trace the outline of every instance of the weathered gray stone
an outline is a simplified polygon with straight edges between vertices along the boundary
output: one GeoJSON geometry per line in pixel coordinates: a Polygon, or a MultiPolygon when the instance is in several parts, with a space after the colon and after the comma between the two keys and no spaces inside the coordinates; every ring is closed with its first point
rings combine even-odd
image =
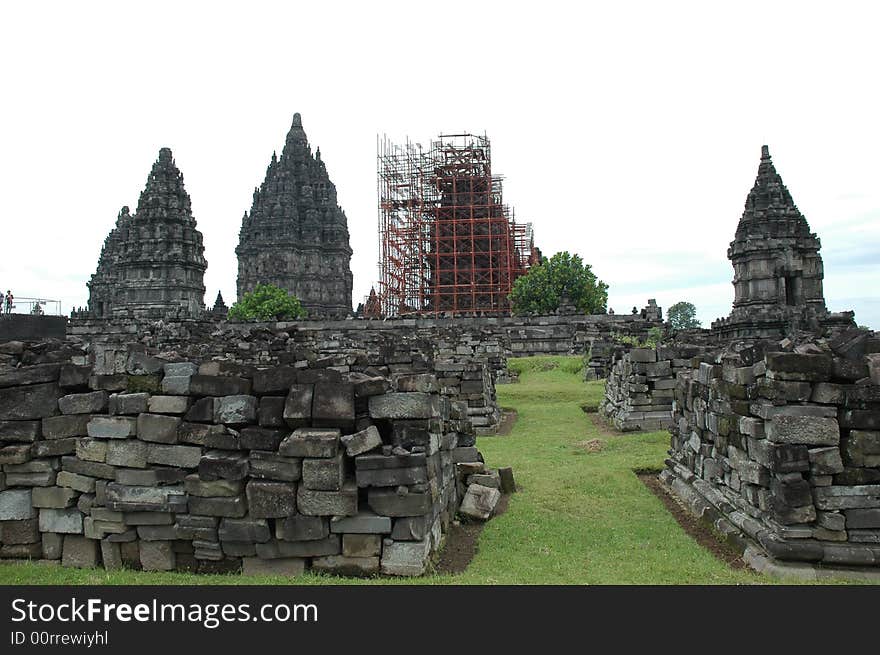
{"type": "Polygon", "coordinates": [[[512,467],[502,467],[497,470],[500,478],[501,488],[502,493],[506,494],[515,493],[516,491],[516,485],[512,467]]]}
{"type": "Polygon", "coordinates": [[[63,509],[57,509],[45,508],[39,510],[39,528],[41,532],[51,532],[63,534],[83,534],[83,515],[77,508],[63,509]]]}
{"type": "Polygon", "coordinates": [[[164,365],[164,376],[169,377],[181,376],[188,377],[198,374],[199,367],[196,364],[188,362],[169,362],[164,365]]]}
{"type": "Polygon", "coordinates": [[[327,517],[307,516],[291,513],[291,515],[276,522],[276,539],[290,541],[302,541],[319,540],[327,538],[330,534],[327,517]]]}
{"type": "Polygon", "coordinates": [[[392,530],[392,523],[390,518],[385,516],[379,516],[371,512],[362,512],[354,516],[342,517],[334,517],[330,523],[330,532],[337,533],[368,534],[389,534],[392,530]]]}
{"type": "Polygon", "coordinates": [[[32,444],[14,444],[0,447],[0,465],[8,465],[21,464],[30,460],[33,446],[32,444]]]}
{"type": "Polygon", "coordinates": [[[75,389],[84,390],[88,388],[89,380],[92,373],[92,367],[87,365],[62,364],[59,374],[59,385],[65,389],[75,389]]]}
{"type": "Polygon", "coordinates": [[[873,529],[880,528],[880,507],[873,509],[850,509],[845,511],[845,526],[847,530],[856,529],[873,529]]]}
{"type": "Polygon", "coordinates": [[[247,476],[249,464],[247,457],[242,453],[219,450],[212,450],[204,453],[201,458],[198,465],[199,477],[204,480],[224,479],[231,480],[242,480],[247,476]]]}
{"type": "Polygon", "coordinates": [[[258,409],[258,422],[261,427],[278,428],[286,426],[283,416],[286,397],[282,396],[265,396],[260,398],[258,409]]]}
{"type": "Polygon", "coordinates": [[[6,388],[0,395],[0,420],[35,420],[57,415],[59,413],[58,406],[58,400],[62,394],[60,387],[55,383],[35,384],[29,386],[6,388]]]}
{"type": "Polygon", "coordinates": [[[820,510],[863,509],[880,508],[880,485],[862,485],[850,486],[834,485],[829,487],[819,487],[813,489],[813,497],[816,508],[820,510]]]}
{"type": "Polygon", "coordinates": [[[293,482],[300,480],[302,472],[301,458],[287,457],[266,451],[252,450],[249,456],[249,476],[254,478],[293,482]]]}
{"type": "Polygon", "coordinates": [[[842,448],[845,461],[849,466],[860,467],[880,467],[880,431],[870,430],[861,430],[853,429],[845,439],[842,448]]]}
{"type": "Polygon", "coordinates": [[[35,508],[50,508],[59,509],[68,508],[76,504],[76,499],[80,496],[77,491],[69,487],[52,486],[48,487],[34,488],[31,501],[35,508]]]}
{"type": "Polygon", "coordinates": [[[836,447],[829,447],[825,448],[815,448],[809,450],[810,470],[811,474],[816,475],[829,475],[843,472],[844,466],[841,458],[840,449],[836,447]]]}
{"type": "Polygon", "coordinates": [[[114,441],[108,441],[105,463],[115,466],[120,466],[132,468],[146,468],[148,464],[147,460],[149,445],[143,441],[137,440],[114,441]]]}
{"type": "Polygon", "coordinates": [[[10,489],[12,490],[0,491],[0,521],[19,520],[30,519],[35,517],[36,513],[32,504],[32,491],[29,489],[10,489]]]}
{"type": "Polygon", "coordinates": [[[81,438],[76,441],[75,453],[77,457],[83,460],[99,462],[106,462],[107,448],[108,442],[104,440],[87,438],[81,438]]]}
{"type": "Polygon", "coordinates": [[[328,491],[310,490],[300,485],[297,492],[297,505],[299,513],[315,516],[355,516],[358,512],[358,498],[357,487],[352,483],[346,483],[341,491],[328,491]]]}
{"type": "Polygon", "coordinates": [[[354,457],[366,453],[382,446],[383,442],[377,428],[372,425],[365,429],[350,435],[345,435],[341,436],[341,442],[346,450],[346,454],[350,457],[354,457]]]}
{"type": "Polygon", "coordinates": [[[190,386],[191,376],[171,376],[167,375],[162,379],[161,390],[164,394],[173,395],[188,395],[190,392],[190,386]]]}
{"type": "Polygon", "coordinates": [[[291,386],[289,391],[286,397],[282,415],[285,423],[291,428],[296,428],[308,426],[311,422],[313,397],[314,393],[314,385],[295,384],[291,386]]]}
{"type": "Polygon", "coordinates": [[[308,489],[314,490],[337,491],[341,489],[345,478],[344,458],[341,452],[334,457],[324,458],[308,458],[302,460],[302,483],[308,489]]]}
{"type": "Polygon", "coordinates": [[[296,512],[297,485],[290,483],[252,480],[247,483],[246,492],[250,515],[256,518],[279,518],[292,515],[296,512]]]}
{"type": "Polygon", "coordinates": [[[40,421],[33,420],[31,421],[0,421],[0,442],[35,442],[41,433],[41,425],[40,421]]]}
{"type": "Polygon", "coordinates": [[[459,514],[471,519],[482,520],[486,520],[492,515],[501,495],[499,489],[487,487],[479,484],[471,484],[468,488],[465,494],[459,509],[459,514]]]}
{"type": "Polygon", "coordinates": [[[790,416],[774,416],[765,425],[767,440],[776,443],[788,443],[825,446],[838,446],[840,439],[840,431],[837,420],[833,418],[790,416]]]}
{"type": "Polygon", "coordinates": [[[140,555],[140,562],[144,571],[169,571],[174,570],[176,561],[174,551],[170,542],[166,541],[141,541],[139,545],[140,555]]]}
{"type": "Polygon", "coordinates": [[[62,565],[66,567],[83,568],[94,568],[98,566],[99,562],[99,553],[98,546],[99,542],[76,534],[66,534],[63,539],[62,560],[62,565]]]}
{"type": "Polygon", "coordinates": [[[185,481],[185,488],[188,493],[193,496],[204,497],[228,497],[239,496],[244,489],[244,482],[241,480],[229,480],[225,479],[207,480],[203,480],[196,474],[191,474],[186,476],[185,481]]]}
{"type": "Polygon", "coordinates": [[[388,487],[407,486],[426,483],[428,479],[426,466],[419,467],[384,469],[370,469],[356,468],[356,482],[359,487],[388,487]]]}
{"type": "Polygon", "coordinates": [[[415,516],[426,514],[431,508],[431,499],[429,494],[423,493],[402,493],[398,491],[381,488],[369,488],[368,503],[377,514],[390,517],[415,516]]]}
{"type": "Polygon", "coordinates": [[[40,383],[47,383],[54,382],[59,379],[61,365],[56,363],[50,363],[27,366],[22,366],[18,368],[3,371],[0,375],[0,388],[5,388],[23,386],[27,385],[34,386],[40,383]]]}
{"type": "Polygon", "coordinates": [[[0,543],[7,545],[19,545],[36,543],[40,541],[40,534],[37,519],[23,519],[25,520],[7,521],[0,522],[0,543]]]}
{"type": "Polygon", "coordinates": [[[220,522],[218,532],[219,538],[223,541],[265,543],[272,537],[268,523],[265,519],[251,518],[244,519],[224,518],[220,522]]]}
{"type": "Polygon", "coordinates": [[[57,474],[56,483],[59,487],[68,488],[84,493],[93,493],[95,490],[95,478],[67,471],[63,471],[57,474]]]}
{"type": "Polygon", "coordinates": [[[253,384],[253,391],[255,394],[262,395],[274,393],[287,393],[292,385],[296,384],[297,380],[297,368],[290,366],[280,366],[267,369],[258,369],[254,371],[253,384]]]}
{"type": "Polygon", "coordinates": [[[87,425],[87,435],[92,438],[115,439],[125,439],[136,436],[137,432],[137,419],[129,417],[115,416],[109,417],[93,416],[87,425]]]}
{"type": "Polygon", "coordinates": [[[100,543],[102,564],[104,569],[109,571],[122,569],[123,567],[121,548],[119,543],[111,542],[106,539],[102,539],[100,543]]]}
{"type": "Polygon", "coordinates": [[[173,444],[177,442],[177,432],[181,422],[180,417],[143,413],[138,416],[137,421],[137,437],[141,440],[151,442],[169,444],[173,444]]]}
{"type": "Polygon", "coordinates": [[[439,396],[425,393],[388,393],[380,396],[373,396],[369,398],[369,412],[371,417],[379,419],[425,419],[440,415],[440,403],[439,396]]]}
{"type": "Polygon", "coordinates": [[[328,458],[337,456],[340,440],[341,430],[332,428],[297,428],[294,432],[283,440],[279,448],[279,454],[286,456],[306,458],[328,458]]]}
{"type": "Polygon", "coordinates": [[[240,444],[242,448],[246,449],[270,451],[277,451],[283,439],[288,434],[285,430],[270,429],[259,427],[246,427],[241,430],[240,435],[240,444]]]}
{"type": "Polygon", "coordinates": [[[341,550],[340,535],[330,535],[324,539],[292,542],[286,541],[271,540],[265,543],[258,543],[256,549],[258,557],[265,559],[274,559],[294,557],[315,557],[340,554],[341,550]]]}
{"type": "Polygon", "coordinates": [[[307,560],[304,558],[280,558],[267,560],[256,557],[247,557],[242,560],[242,575],[294,577],[304,574],[307,560]]]}
{"type": "Polygon", "coordinates": [[[73,394],[62,396],[58,401],[60,411],[64,414],[85,414],[100,413],[106,411],[109,397],[106,391],[95,391],[89,393],[73,394]]]}
{"type": "Polygon", "coordinates": [[[245,516],[247,512],[247,505],[244,495],[225,498],[217,497],[203,497],[191,496],[189,499],[189,511],[194,514],[212,516],[236,518],[240,518],[245,516]]]}
{"type": "Polygon", "coordinates": [[[247,379],[230,376],[195,375],[191,377],[189,388],[189,393],[196,396],[233,397],[250,397],[251,389],[251,381],[247,379]]]}
{"type": "Polygon", "coordinates": [[[179,467],[182,468],[197,468],[201,459],[201,449],[194,446],[172,445],[166,445],[151,443],[148,446],[147,463],[179,467]]]}
{"type": "MultiPolygon", "coordinates": [[[[106,504],[109,509],[126,512],[185,512],[187,505],[187,497],[182,488],[167,486],[147,487],[122,485],[114,482],[107,485],[106,492],[106,504]]],[[[125,522],[130,525],[145,524],[133,520],[136,515],[126,513],[125,522]]],[[[150,516],[141,516],[142,521],[150,521],[150,516]]],[[[190,498],[190,503],[195,499],[190,498]]]]}
{"type": "Polygon", "coordinates": [[[61,461],[63,470],[69,472],[91,477],[109,480],[115,479],[115,470],[112,466],[105,463],[87,461],[78,459],[74,456],[62,456],[61,461]]]}
{"type": "Polygon", "coordinates": [[[52,533],[47,533],[42,535],[41,541],[42,543],[42,557],[47,560],[58,560],[62,559],[63,545],[64,535],[52,533]]]}
{"type": "Polygon", "coordinates": [[[257,397],[246,395],[230,395],[220,398],[217,407],[216,422],[228,425],[244,425],[256,421],[257,401],[257,397]]]}
{"type": "Polygon", "coordinates": [[[176,396],[154,395],[149,398],[148,405],[148,412],[155,414],[165,414],[182,415],[188,411],[190,403],[190,399],[185,396],[176,396]]]}
{"type": "Polygon", "coordinates": [[[385,542],[381,559],[380,569],[383,574],[399,576],[419,576],[425,573],[430,553],[430,541],[426,540],[417,542],[385,542]]]}
{"type": "Polygon", "coordinates": [[[379,557],[369,557],[365,558],[353,557],[348,557],[340,555],[328,555],[330,556],[317,557],[312,560],[312,570],[318,572],[343,576],[362,577],[372,576],[378,574],[380,561],[379,557]]]}
{"type": "Polygon", "coordinates": [[[315,385],[312,409],[312,424],[316,427],[338,427],[348,431],[354,427],[355,412],[354,403],[354,389],[353,384],[347,382],[335,383],[320,382],[315,385]]]}
{"type": "Polygon", "coordinates": [[[416,517],[402,517],[394,519],[393,529],[391,533],[391,538],[395,541],[420,541],[425,539],[429,536],[430,530],[430,526],[425,516],[418,516],[416,517]]]}
{"type": "Polygon", "coordinates": [[[375,534],[344,534],[342,537],[342,555],[349,557],[360,557],[367,558],[380,556],[382,551],[382,536],[375,534]]]}
{"type": "Polygon", "coordinates": [[[157,468],[145,469],[123,468],[117,469],[116,478],[116,482],[123,485],[136,486],[157,486],[169,484],[179,484],[183,482],[186,476],[186,471],[175,468],[157,468]]]}

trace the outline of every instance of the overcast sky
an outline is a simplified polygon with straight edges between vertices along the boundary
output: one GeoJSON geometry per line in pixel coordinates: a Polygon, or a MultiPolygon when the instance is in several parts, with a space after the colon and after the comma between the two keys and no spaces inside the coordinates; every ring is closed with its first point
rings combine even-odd
{"type": "Polygon", "coordinates": [[[704,324],[730,312],[732,269],[725,254],[756,174],[762,144],[768,144],[777,169],[823,246],[826,300],[831,310],[855,309],[857,321],[880,330],[880,118],[876,3],[815,2],[483,2],[232,3],[152,2],[15,2],[1,7],[0,205],[3,215],[0,285],[18,295],[60,299],[64,313],[88,300],[86,282],[95,269],[100,249],[123,204],[134,208],[160,147],[170,146],[183,176],[207,251],[206,300],[211,305],[219,288],[230,305],[235,298],[235,254],[241,219],[275,149],[280,152],[294,112],[300,112],[313,149],[319,145],[351,230],[355,305],[377,278],[376,134],[426,143],[441,132],[486,132],[492,142],[494,171],[505,176],[505,198],[519,221],[534,223],[536,241],[546,256],[565,249],[579,253],[609,285],[609,304],[618,314],[655,297],[664,308],[679,300],[693,301],[704,324]]]}

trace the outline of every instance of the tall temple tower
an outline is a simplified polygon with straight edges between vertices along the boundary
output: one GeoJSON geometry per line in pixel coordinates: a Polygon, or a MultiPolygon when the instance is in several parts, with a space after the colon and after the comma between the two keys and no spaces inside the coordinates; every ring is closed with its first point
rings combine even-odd
{"type": "Polygon", "coordinates": [[[816,234],[811,232],[806,219],[798,209],[771,160],[768,147],[764,144],[755,184],[746,198],[745,208],[728,251],[734,270],[734,301],[730,316],[713,324],[714,328],[731,337],[775,337],[799,329],[818,331],[824,326],[847,325],[852,322],[852,313],[828,314],[823,293],[823,262],[819,252],[821,244],[816,234]]]}
{"type": "Polygon", "coordinates": [[[346,215],[337,203],[336,188],[330,180],[318,148],[313,157],[299,114],[295,113],[280,159],[273,153],[264,181],[254,192],[251,211],[243,215],[239,244],[236,250],[238,261],[237,291],[239,299],[258,284],[272,284],[286,290],[299,298],[303,306],[312,316],[342,317],[352,313],[352,292],[353,278],[350,268],[351,250],[346,215]]]}
{"type": "Polygon", "coordinates": [[[105,240],[96,271],[89,283],[89,313],[96,317],[129,316],[143,318],[178,318],[199,317],[204,311],[204,275],[207,265],[204,255],[203,239],[192,214],[190,198],[184,187],[182,175],[176,166],[170,149],[162,148],[153,166],[133,216],[125,206],[119,213],[115,227],[105,240]]]}

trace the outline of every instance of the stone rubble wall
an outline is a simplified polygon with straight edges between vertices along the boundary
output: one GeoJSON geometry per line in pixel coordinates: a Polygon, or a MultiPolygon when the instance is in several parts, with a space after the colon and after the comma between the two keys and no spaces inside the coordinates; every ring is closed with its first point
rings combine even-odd
{"type": "Polygon", "coordinates": [[[788,339],[772,344],[758,343],[737,352],[730,347],[709,362],[697,358],[677,376],[670,456],[660,478],[698,513],[715,519],[716,529],[743,540],[764,558],[783,563],[797,562],[813,571],[831,567],[880,566],[880,339],[865,330],[850,330],[830,339],[818,339],[796,346],[788,339]]]}
{"type": "Polygon", "coordinates": [[[60,343],[29,346],[14,342],[0,346],[0,460],[0,557],[59,559],[64,566],[219,572],[298,574],[306,569],[346,575],[419,575],[425,572],[456,512],[472,518],[488,519],[498,500],[504,475],[486,469],[477,450],[467,404],[441,395],[439,378],[430,371],[418,372],[411,357],[407,371],[388,371],[399,364],[374,362],[375,370],[355,371],[335,359],[316,359],[303,365],[281,364],[263,369],[230,361],[167,361],[135,349],[102,352],[104,359],[91,365],[95,353],[60,343]]]}
{"type": "Polygon", "coordinates": [[[634,348],[628,351],[621,349],[615,352],[611,369],[606,382],[605,394],[599,406],[599,414],[611,425],[621,431],[647,431],[667,429],[672,426],[673,399],[677,373],[690,367],[692,358],[704,352],[704,347],[678,345],[653,348],[634,348]]]}

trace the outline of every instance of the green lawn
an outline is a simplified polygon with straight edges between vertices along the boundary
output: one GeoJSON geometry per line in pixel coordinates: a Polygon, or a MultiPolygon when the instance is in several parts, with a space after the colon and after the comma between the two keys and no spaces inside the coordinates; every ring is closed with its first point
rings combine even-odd
{"type": "Polygon", "coordinates": [[[0,584],[298,584],[343,583],[492,584],[683,584],[750,583],[771,581],[748,571],[734,571],[697,545],[634,474],[633,469],[660,469],[670,440],[666,432],[610,436],[600,433],[579,405],[600,400],[602,382],[583,383],[578,374],[580,358],[539,357],[511,361],[511,366],[520,372],[520,383],[498,386],[499,404],[517,409],[519,418],[510,436],[480,438],[478,445],[490,466],[512,465],[521,491],[512,497],[507,513],[490,521],[480,537],[479,550],[468,570],[460,575],[431,576],[415,580],[346,580],[310,574],[296,579],[234,576],[200,576],[188,574],[66,569],[42,564],[0,564],[0,584]],[[578,444],[598,437],[604,445],[600,452],[590,452],[578,444]]]}

